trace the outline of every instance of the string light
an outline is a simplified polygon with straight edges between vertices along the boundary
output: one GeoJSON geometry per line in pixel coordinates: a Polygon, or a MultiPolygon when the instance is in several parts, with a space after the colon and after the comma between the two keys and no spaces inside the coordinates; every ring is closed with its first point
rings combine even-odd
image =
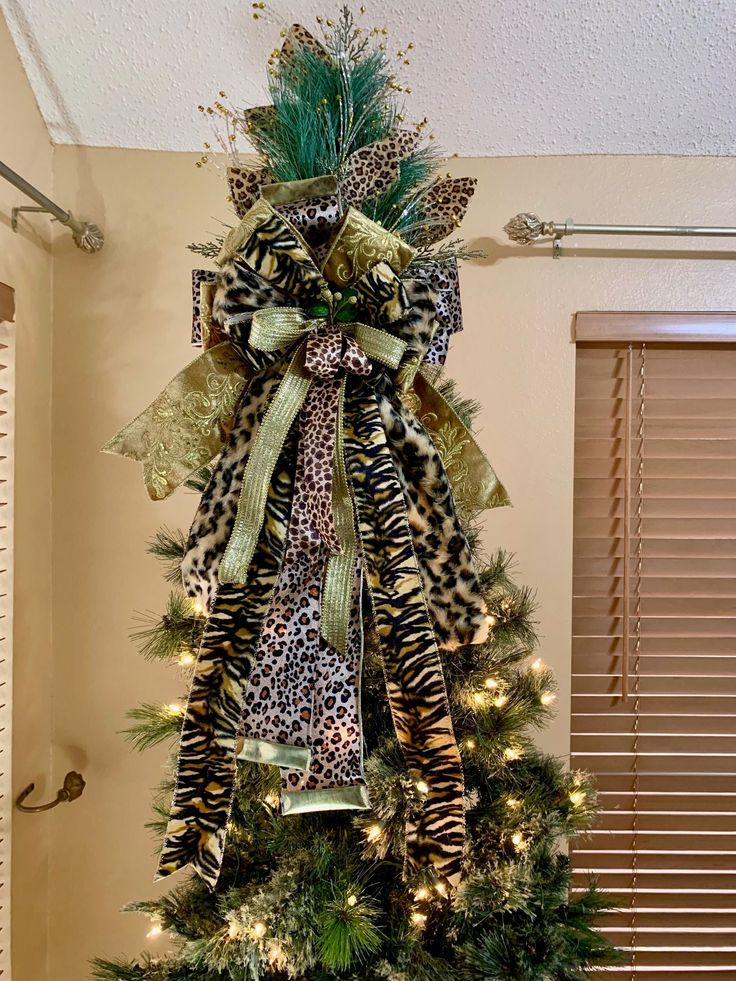
{"type": "Polygon", "coordinates": [[[504,756],[506,760],[510,761],[514,761],[519,759],[523,756],[523,751],[518,747],[512,746],[508,746],[504,751],[504,756]]]}
{"type": "Polygon", "coordinates": [[[447,896],[447,888],[444,882],[439,882],[435,884],[435,889],[438,894],[444,898],[448,897],[447,896]]]}
{"type": "Polygon", "coordinates": [[[239,924],[232,920],[229,925],[228,931],[228,935],[229,939],[234,940],[241,936],[241,929],[239,924]]]}
{"type": "Polygon", "coordinates": [[[555,693],[547,691],[543,693],[540,697],[540,701],[543,706],[549,706],[555,701],[556,697],[555,693]]]}
{"type": "Polygon", "coordinates": [[[279,804],[279,798],[276,794],[270,793],[264,799],[264,803],[273,809],[277,808],[279,804]]]}
{"type": "Polygon", "coordinates": [[[426,781],[422,780],[418,780],[415,785],[418,792],[422,795],[427,795],[429,792],[429,786],[426,781]]]}
{"type": "Polygon", "coordinates": [[[160,915],[156,914],[151,917],[151,925],[149,930],[147,933],[147,937],[151,939],[158,937],[163,933],[163,927],[160,915]]]}
{"type": "Polygon", "coordinates": [[[528,843],[524,836],[521,832],[516,832],[512,837],[511,841],[517,851],[523,851],[528,847],[528,843]]]}
{"type": "Polygon", "coordinates": [[[280,943],[274,941],[269,944],[268,953],[269,964],[276,967],[285,967],[287,960],[287,955],[280,943]]]}
{"type": "Polygon", "coordinates": [[[170,713],[175,716],[181,715],[183,711],[182,706],[178,703],[171,703],[166,707],[170,713]]]}
{"type": "Polygon", "coordinates": [[[381,837],[383,833],[382,827],[378,824],[373,824],[367,828],[367,836],[369,841],[375,841],[381,837]]]}
{"type": "Polygon", "coordinates": [[[469,738],[464,741],[464,745],[466,749],[470,750],[474,750],[477,746],[476,740],[469,738]]]}
{"type": "Polygon", "coordinates": [[[544,663],[541,659],[537,659],[532,663],[531,668],[532,670],[538,673],[542,671],[545,667],[544,663]]]}
{"type": "Polygon", "coordinates": [[[256,939],[260,939],[264,937],[267,931],[267,927],[265,923],[261,921],[256,921],[252,927],[252,932],[256,939]]]}
{"type": "Polygon", "coordinates": [[[485,703],[485,696],[483,692],[477,692],[473,693],[473,700],[477,707],[483,706],[485,703]]]}
{"type": "Polygon", "coordinates": [[[427,915],[418,911],[414,911],[411,918],[413,924],[420,928],[425,926],[427,921],[427,915]]]}
{"type": "Polygon", "coordinates": [[[495,678],[490,677],[485,680],[485,687],[492,690],[497,688],[499,683],[495,678]]]}
{"type": "Polygon", "coordinates": [[[424,901],[428,899],[430,894],[427,888],[422,886],[415,892],[415,899],[418,901],[424,901]]]}
{"type": "Polygon", "coordinates": [[[569,799],[573,806],[580,806],[585,802],[586,798],[586,792],[578,788],[571,791],[569,795],[569,799]]]}
{"type": "Polygon", "coordinates": [[[514,810],[519,808],[521,805],[521,800],[511,797],[506,798],[506,806],[510,809],[514,810]]]}
{"type": "Polygon", "coordinates": [[[508,701],[508,696],[503,694],[499,694],[493,701],[494,706],[497,708],[502,708],[508,701]]]}
{"type": "Polygon", "coordinates": [[[196,617],[204,617],[206,613],[205,605],[201,597],[190,598],[190,604],[192,615],[196,617]]]}
{"type": "Polygon", "coordinates": [[[347,905],[352,908],[356,906],[358,901],[357,897],[352,894],[347,897],[347,905]]]}
{"type": "Polygon", "coordinates": [[[178,662],[180,666],[185,667],[189,667],[194,663],[195,659],[194,655],[190,652],[183,652],[179,657],[178,662]]]}

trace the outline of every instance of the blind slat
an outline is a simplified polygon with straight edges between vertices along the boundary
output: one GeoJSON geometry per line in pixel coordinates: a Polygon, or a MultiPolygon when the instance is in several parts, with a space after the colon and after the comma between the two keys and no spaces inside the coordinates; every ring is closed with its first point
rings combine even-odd
{"type": "Polygon", "coordinates": [[[634,979],[736,978],[736,345],[633,345],[631,399],[626,382],[627,346],[578,344],[577,357],[573,560],[572,765],[596,775],[602,812],[597,828],[575,843],[571,856],[580,887],[591,872],[621,909],[605,919],[603,930],[612,942],[635,955],[632,964],[592,976],[634,979]],[[623,698],[623,667],[628,666],[628,698],[623,698]],[[628,629],[628,663],[624,659],[624,630],[628,629]],[[628,444],[632,471],[625,471],[628,444]]]}

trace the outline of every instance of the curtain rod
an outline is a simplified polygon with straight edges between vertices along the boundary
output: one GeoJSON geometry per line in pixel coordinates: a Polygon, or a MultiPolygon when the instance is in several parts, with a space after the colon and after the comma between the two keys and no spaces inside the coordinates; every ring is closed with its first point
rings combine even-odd
{"type": "Polygon", "coordinates": [[[25,195],[37,203],[38,207],[24,206],[13,207],[11,215],[11,228],[17,232],[18,222],[18,214],[22,212],[41,212],[50,214],[62,224],[69,228],[76,244],[83,252],[92,253],[100,251],[104,243],[104,233],[95,223],[78,220],[71,212],[67,212],[0,160],[0,175],[25,195]]]}
{"type": "Polygon", "coordinates": [[[576,224],[571,218],[561,222],[541,220],[535,213],[519,213],[504,226],[504,230],[512,241],[520,245],[528,245],[543,239],[552,239],[556,257],[560,252],[560,241],[562,237],[576,234],[607,235],[658,236],[702,237],[736,237],[736,227],[661,225],[630,225],[576,224]]]}

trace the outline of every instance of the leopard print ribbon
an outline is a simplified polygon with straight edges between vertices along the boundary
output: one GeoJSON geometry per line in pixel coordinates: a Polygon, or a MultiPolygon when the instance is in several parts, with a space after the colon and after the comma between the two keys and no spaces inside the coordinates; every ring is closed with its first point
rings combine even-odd
{"type": "Polygon", "coordinates": [[[371,361],[358,346],[354,338],[342,331],[335,324],[328,324],[308,335],[305,354],[305,368],[314,378],[300,415],[300,442],[304,455],[303,479],[307,492],[304,502],[307,519],[318,535],[333,553],[342,553],[342,547],[335,524],[333,504],[333,460],[338,444],[337,427],[340,392],[338,373],[341,368],[356,375],[368,376],[372,370],[371,361]]]}

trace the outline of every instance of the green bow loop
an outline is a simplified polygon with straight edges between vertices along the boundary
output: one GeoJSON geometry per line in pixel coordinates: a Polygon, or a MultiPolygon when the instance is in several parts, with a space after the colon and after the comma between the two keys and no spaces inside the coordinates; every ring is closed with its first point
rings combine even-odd
{"type": "MultiPolygon", "coordinates": [[[[289,351],[297,345],[275,395],[263,419],[245,468],[234,527],[219,570],[219,580],[223,583],[245,583],[265,518],[268,490],[290,429],[305,402],[313,380],[305,365],[306,340],[313,331],[332,322],[351,335],[360,349],[369,359],[395,371],[399,366],[407,346],[405,342],[383,330],[353,321],[357,304],[357,295],[353,289],[325,297],[306,311],[289,307],[268,308],[253,313],[249,343],[261,352],[289,351]]],[[[353,571],[357,550],[354,510],[345,467],[343,412],[346,378],[345,374],[341,379],[334,451],[332,509],[341,552],[330,556],[323,589],[321,628],[323,638],[343,654],[347,649],[353,571]]]]}

